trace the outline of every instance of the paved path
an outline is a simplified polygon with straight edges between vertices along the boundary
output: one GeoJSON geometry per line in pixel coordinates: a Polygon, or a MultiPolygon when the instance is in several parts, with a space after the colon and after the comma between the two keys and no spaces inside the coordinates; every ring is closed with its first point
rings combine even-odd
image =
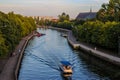
{"type": "Polygon", "coordinates": [[[25,45],[26,41],[27,41],[34,35],[28,35],[28,36],[24,38],[20,41],[19,45],[18,45],[13,53],[13,54],[9,59],[6,64],[3,70],[0,75],[0,80],[15,80],[15,72],[18,61],[20,54],[23,54],[21,53],[22,51],[23,49],[24,51],[23,46],[25,45]]]}
{"type": "Polygon", "coordinates": [[[25,40],[22,40],[16,48],[14,52],[13,51],[13,56],[9,58],[9,59],[4,68],[1,74],[0,75],[0,80],[15,80],[15,76],[13,75],[15,75],[14,71],[15,73],[16,66],[19,56],[20,52],[19,54],[19,49],[22,49],[23,44],[24,46],[25,40]]]}
{"type": "Polygon", "coordinates": [[[5,65],[8,60],[8,58],[0,58],[0,73],[1,73],[5,65]]]}

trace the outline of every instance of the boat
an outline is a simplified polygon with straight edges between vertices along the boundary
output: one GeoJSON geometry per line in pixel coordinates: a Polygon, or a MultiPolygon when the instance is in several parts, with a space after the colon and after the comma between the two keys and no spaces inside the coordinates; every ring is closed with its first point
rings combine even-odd
{"type": "Polygon", "coordinates": [[[69,35],[62,33],[61,34],[62,37],[67,37],[69,35]]]}
{"type": "Polygon", "coordinates": [[[60,69],[62,74],[62,76],[66,78],[67,77],[71,77],[73,72],[72,69],[71,65],[69,61],[61,61],[60,69]]]}
{"type": "Polygon", "coordinates": [[[36,31],[36,36],[39,37],[44,35],[46,35],[38,32],[37,32],[36,31]]]}

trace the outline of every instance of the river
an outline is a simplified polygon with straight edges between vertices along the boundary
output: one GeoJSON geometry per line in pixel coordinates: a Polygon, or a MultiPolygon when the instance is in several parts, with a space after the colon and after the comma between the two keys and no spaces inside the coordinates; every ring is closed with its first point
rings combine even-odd
{"type": "MultiPolygon", "coordinates": [[[[38,31],[41,33],[45,33],[46,35],[39,37],[35,37],[29,41],[29,42],[24,52],[24,56],[21,64],[21,68],[19,74],[18,80],[63,80],[62,76],[61,75],[61,71],[60,73],[59,67],[60,61],[65,60],[69,61],[72,64],[73,70],[72,80],[109,80],[112,78],[113,74],[117,74],[118,71],[116,70],[110,70],[113,68],[107,68],[107,69],[103,67],[98,66],[98,64],[94,64],[94,63],[98,63],[103,65],[104,63],[98,61],[93,59],[91,56],[89,61],[88,57],[86,60],[84,56],[85,56],[83,52],[74,50],[70,47],[67,41],[67,39],[59,35],[62,33],[59,31],[49,29],[45,30],[46,29],[39,29],[38,27],[37,31],[38,31]],[[93,62],[94,61],[96,62],[93,62]]],[[[107,66],[106,64],[105,66],[107,66]]]]}

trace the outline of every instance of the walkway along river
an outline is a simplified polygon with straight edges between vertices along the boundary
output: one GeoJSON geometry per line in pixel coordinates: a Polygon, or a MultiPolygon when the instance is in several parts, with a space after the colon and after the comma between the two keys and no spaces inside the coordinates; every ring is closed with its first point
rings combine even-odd
{"type": "Polygon", "coordinates": [[[63,80],[61,76],[61,74],[59,68],[59,64],[61,60],[69,60],[72,65],[73,69],[73,73],[72,80],[109,80],[114,79],[116,76],[117,74],[118,76],[120,71],[119,68],[112,66],[108,63],[95,58],[89,55],[85,55],[85,53],[78,51],[72,49],[69,45],[66,38],[60,36],[61,32],[54,30],[48,29],[46,30],[42,29],[38,29],[39,32],[47,34],[45,36],[39,37],[35,37],[29,41],[29,42],[26,49],[25,50],[23,60],[21,64],[21,67],[18,80],[63,80]]]}

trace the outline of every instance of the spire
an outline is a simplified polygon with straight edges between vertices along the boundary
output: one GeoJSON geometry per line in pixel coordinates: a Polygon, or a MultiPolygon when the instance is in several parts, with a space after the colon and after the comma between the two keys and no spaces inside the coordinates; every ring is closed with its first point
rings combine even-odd
{"type": "Polygon", "coordinates": [[[90,9],[90,14],[92,11],[92,6],[90,9]]]}

